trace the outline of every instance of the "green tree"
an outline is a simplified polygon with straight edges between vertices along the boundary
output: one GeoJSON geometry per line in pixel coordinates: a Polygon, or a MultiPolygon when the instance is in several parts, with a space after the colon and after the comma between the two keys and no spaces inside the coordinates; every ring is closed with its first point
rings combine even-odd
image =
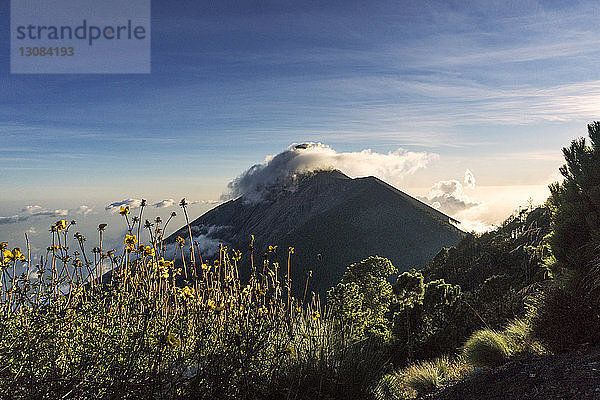
{"type": "Polygon", "coordinates": [[[562,149],[567,164],[561,166],[560,171],[564,178],[563,182],[550,185],[551,196],[550,203],[553,213],[552,220],[553,234],[550,241],[553,254],[556,258],[559,267],[581,272],[587,272],[590,268],[592,261],[598,258],[600,246],[600,122],[594,122],[588,125],[588,130],[590,145],[588,145],[585,138],[574,139],[570,146],[562,149]]]}
{"type": "Polygon", "coordinates": [[[328,292],[328,304],[335,316],[341,320],[343,324],[352,327],[353,335],[359,338],[364,336],[388,339],[390,332],[390,321],[386,318],[392,298],[392,287],[387,278],[398,271],[387,258],[372,256],[358,263],[353,264],[348,267],[340,282],[328,292]]]}
{"type": "Polygon", "coordinates": [[[555,276],[553,284],[546,290],[533,315],[533,330],[535,335],[548,348],[553,351],[560,351],[572,348],[582,343],[600,343],[600,268],[598,264],[600,253],[600,121],[588,125],[589,145],[584,137],[572,141],[571,146],[562,149],[566,163],[559,169],[565,180],[561,183],[555,183],[550,186],[551,193],[550,204],[552,211],[552,226],[553,230],[550,241],[553,259],[553,268],[561,272],[555,276]]]}
{"type": "Polygon", "coordinates": [[[456,348],[465,335],[471,332],[464,332],[466,327],[471,324],[465,324],[466,313],[461,302],[462,295],[460,286],[446,283],[443,279],[435,280],[425,284],[423,276],[419,271],[411,270],[400,275],[393,289],[397,299],[394,303],[393,330],[398,359],[396,362],[401,363],[404,356],[409,361],[415,358],[425,358],[439,355],[456,348]]]}

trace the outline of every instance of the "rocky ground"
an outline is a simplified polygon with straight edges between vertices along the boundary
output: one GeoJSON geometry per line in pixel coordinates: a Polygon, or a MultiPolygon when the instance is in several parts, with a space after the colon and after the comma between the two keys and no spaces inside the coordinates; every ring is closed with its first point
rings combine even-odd
{"type": "Polygon", "coordinates": [[[514,359],[502,366],[488,371],[479,371],[469,378],[454,385],[445,388],[426,397],[431,400],[458,400],[481,399],[489,400],[506,399],[600,399],[600,347],[583,346],[577,350],[563,354],[540,356],[522,356],[514,359]]]}

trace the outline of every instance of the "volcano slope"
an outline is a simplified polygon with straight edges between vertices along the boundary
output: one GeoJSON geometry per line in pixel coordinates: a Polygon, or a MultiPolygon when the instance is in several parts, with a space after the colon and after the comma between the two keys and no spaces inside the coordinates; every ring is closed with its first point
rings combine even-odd
{"type": "MultiPolygon", "coordinates": [[[[302,296],[308,271],[313,271],[308,290],[322,294],[340,280],[347,266],[373,255],[389,258],[400,271],[423,265],[442,248],[456,245],[464,235],[454,224],[458,222],[414,198],[372,176],[353,179],[336,170],[312,172],[297,176],[292,184],[273,186],[261,201],[249,201],[243,196],[220,205],[191,222],[193,240],[216,241],[249,254],[250,235],[254,235],[254,253],[259,265],[269,245],[278,246],[275,257],[282,267],[286,265],[289,247],[295,248],[291,263],[292,292],[297,296],[302,296]]],[[[183,227],[168,238],[165,243],[172,243],[177,236],[189,237],[187,227],[183,227]]],[[[250,268],[247,255],[242,262],[241,275],[247,278],[250,268]]]]}

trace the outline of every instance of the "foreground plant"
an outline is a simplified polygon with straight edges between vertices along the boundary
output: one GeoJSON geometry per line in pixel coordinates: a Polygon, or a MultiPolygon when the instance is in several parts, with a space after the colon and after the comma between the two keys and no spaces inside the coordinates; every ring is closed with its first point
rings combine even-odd
{"type": "Polygon", "coordinates": [[[141,216],[130,219],[131,211],[125,206],[121,211],[128,228],[120,251],[104,249],[103,238],[107,224],[98,225],[98,244],[88,253],[84,235],[69,232],[76,222],[59,221],[50,228],[50,244],[37,265],[17,247],[9,251],[8,243],[1,243],[0,356],[4,362],[0,372],[0,398],[91,398],[102,399],[125,398],[308,398],[345,392],[368,393],[385,362],[380,350],[349,340],[351,328],[335,321],[316,297],[306,306],[290,296],[289,279],[293,249],[289,248],[286,269],[281,272],[279,264],[266,258],[262,269],[252,268],[253,273],[247,282],[240,282],[238,266],[242,253],[222,246],[213,261],[185,252],[186,240],[179,237],[175,256],[169,257],[163,243],[166,226],[160,218],[142,223],[141,216]]]}

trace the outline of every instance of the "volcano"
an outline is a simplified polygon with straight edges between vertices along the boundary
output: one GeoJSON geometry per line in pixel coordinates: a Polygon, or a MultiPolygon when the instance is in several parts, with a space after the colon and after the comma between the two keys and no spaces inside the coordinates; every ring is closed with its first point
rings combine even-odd
{"type": "MultiPolygon", "coordinates": [[[[322,294],[340,280],[347,266],[373,255],[386,257],[401,271],[419,267],[432,258],[441,248],[456,245],[465,234],[455,226],[457,221],[373,176],[352,179],[336,169],[298,175],[291,181],[271,187],[260,201],[250,201],[243,196],[220,205],[191,222],[193,236],[219,242],[249,254],[250,235],[254,235],[254,258],[260,260],[269,245],[277,247],[280,264],[286,265],[289,247],[296,248],[292,258],[292,292],[302,297],[307,271],[313,271],[308,290],[322,294]]],[[[166,239],[166,243],[172,243],[177,236],[188,237],[187,225],[166,239]]],[[[248,276],[250,267],[247,259],[242,264],[242,276],[248,276]]]]}

